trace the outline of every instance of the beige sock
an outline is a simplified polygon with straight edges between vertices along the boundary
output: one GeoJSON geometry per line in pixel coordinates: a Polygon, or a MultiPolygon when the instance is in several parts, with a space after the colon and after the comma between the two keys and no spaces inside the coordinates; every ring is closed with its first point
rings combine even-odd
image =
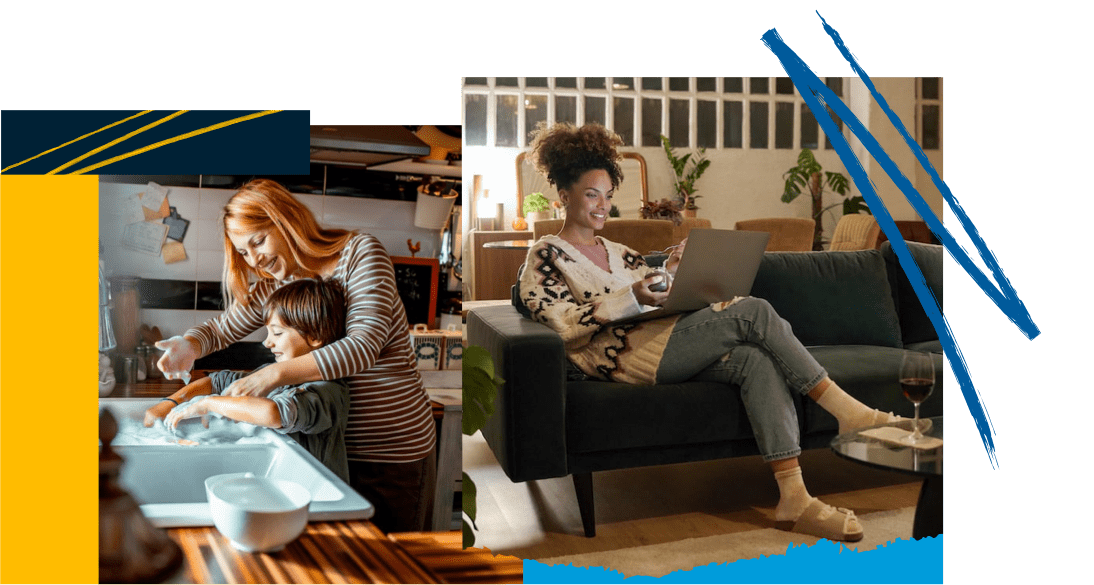
{"type": "Polygon", "coordinates": [[[848,394],[832,380],[829,385],[816,403],[838,420],[840,434],[857,429],[900,420],[895,415],[872,409],[848,394]]]}
{"type": "Polygon", "coordinates": [[[808,492],[805,486],[800,466],[790,469],[774,473],[780,493],[780,500],[776,509],[775,520],[784,521],[796,521],[814,499],[808,492]]]}

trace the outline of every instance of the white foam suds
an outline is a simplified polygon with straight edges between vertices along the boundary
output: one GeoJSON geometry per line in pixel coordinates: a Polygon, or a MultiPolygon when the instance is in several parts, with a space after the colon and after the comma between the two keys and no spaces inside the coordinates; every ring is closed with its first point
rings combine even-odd
{"type": "Polygon", "coordinates": [[[192,418],[181,421],[173,432],[160,420],[151,427],[144,427],[143,422],[143,412],[139,416],[129,417],[122,417],[118,420],[119,430],[111,444],[116,445],[188,445],[231,444],[264,443],[268,442],[268,438],[262,436],[262,427],[225,418],[215,414],[208,415],[208,428],[204,427],[200,418],[192,418]]]}

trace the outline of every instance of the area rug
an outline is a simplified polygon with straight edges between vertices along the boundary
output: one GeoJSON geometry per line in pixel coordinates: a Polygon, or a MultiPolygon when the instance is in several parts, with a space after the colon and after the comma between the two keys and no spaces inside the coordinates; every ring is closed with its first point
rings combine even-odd
{"type": "MultiPolygon", "coordinates": [[[[731,534],[688,539],[673,542],[592,553],[585,553],[538,559],[546,565],[572,565],[578,567],[608,567],[628,577],[637,576],[661,577],[675,571],[689,569],[714,563],[723,563],[785,554],[791,545],[814,545],[821,539],[771,528],[765,528],[731,534]]],[[[865,533],[864,538],[856,543],[841,543],[845,548],[861,552],[868,551],[898,540],[910,540],[915,508],[907,508],[871,513],[858,516],[865,533]]]]}

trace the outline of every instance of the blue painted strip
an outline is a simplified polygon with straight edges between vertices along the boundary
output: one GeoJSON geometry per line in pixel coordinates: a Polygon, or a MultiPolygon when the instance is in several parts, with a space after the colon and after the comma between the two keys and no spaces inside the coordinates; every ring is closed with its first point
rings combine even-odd
{"type": "Polygon", "coordinates": [[[524,583],[758,583],[943,583],[942,564],[943,535],[917,540],[898,540],[870,551],[856,552],[832,541],[822,540],[811,546],[789,546],[785,554],[703,566],[673,572],[661,577],[635,576],[628,577],[617,571],[601,567],[590,568],[567,565],[547,565],[534,560],[524,560],[524,583]]]}
{"type": "MultiPolygon", "coordinates": [[[[780,61],[827,135],[889,240],[919,299],[936,330],[959,384],[993,467],[997,467],[998,463],[989,416],[973,383],[965,360],[937,301],[926,285],[922,272],[911,257],[904,240],[857,157],[824,106],[828,106],[840,117],[878,162],[942,242],[946,249],[1003,312],[1031,339],[1040,333],[1025,306],[1019,299],[975,228],[962,211],[962,224],[1000,283],[1003,293],[994,287],[960,247],[908,180],[872,135],[850,110],[809,68],[783,41],[773,28],[761,37],[780,61]]],[[[892,122],[898,127],[911,147],[955,210],[961,210],[959,205],[926,159],[924,154],[888,107],[883,105],[892,122]]],[[[884,101],[837,35],[833,37],[836,43],[880,103],[884,101]]],[[[825,23],[826,30],[833,36],[836,32],[825,23]]]]}

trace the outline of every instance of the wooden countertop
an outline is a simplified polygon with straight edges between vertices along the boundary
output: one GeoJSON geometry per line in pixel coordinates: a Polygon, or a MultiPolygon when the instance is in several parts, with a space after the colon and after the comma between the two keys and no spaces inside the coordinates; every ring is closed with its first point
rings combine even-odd
{"type": "Polygon", "coordinates": [[[215,527],[174,528],[167,531],[183,550],[188,578],[195,583],[440,583],[440,579],[422,566],[368,522],[310,522],[303,534],[277,553],[246,553],[235,549],[215,527]]]}
{"type": "Polygon", "coordinates": [[[311,522],[300,537],[277,553],[248,553],[237,550],[213,527],[174,528],[168,530],[169,535],[182,548],[185,559],[184,578],[194,583],[521,583],[523,579],[523,561],[514,557],[495,556],[482,549],[462,549],[462,532],[385,534],[366,521],[311,522]]]}

